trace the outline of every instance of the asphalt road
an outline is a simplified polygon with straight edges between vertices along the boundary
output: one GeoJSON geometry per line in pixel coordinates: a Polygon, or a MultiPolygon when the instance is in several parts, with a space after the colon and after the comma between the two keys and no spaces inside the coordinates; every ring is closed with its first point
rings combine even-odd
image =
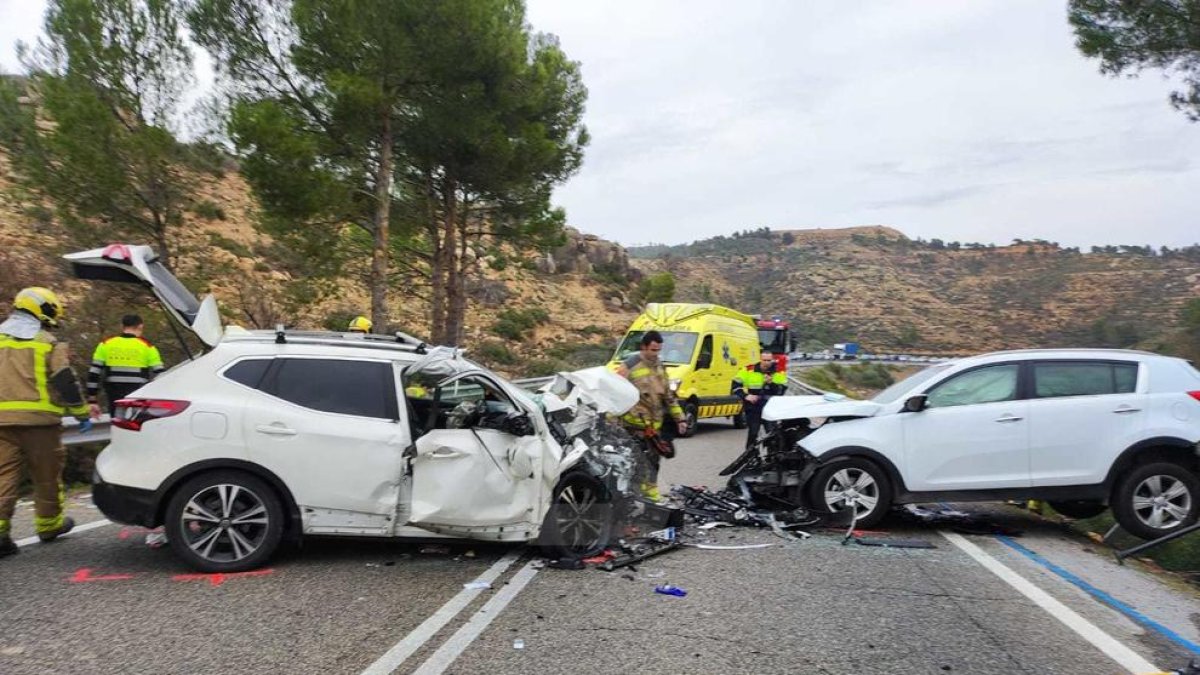
{"type": "MultiPolygon", "coordinates": [[[[769,548],[736,551],[684,549],[647,561],[634,572],[541,570],[529,564],[536,554],[523,548],[454,546],[447,552],[421,552],[421,545],[315,540],[276,559],[267,572],[223,578],[193,575],[164,550],[146,547],[144,531],[115,525],[100,526],[51,544],[25,545],[22,554],[0,562],[0,673],[300,673],[437,672],[501,674],[539,672],[898,673],[1138,673],[1129,663],[1180,668],[1199,639],[1200,600],[1193,591],[1135,567],[1120,568],[1088,542],[1011,507],[991,506],[981,510],[1026,534],[1014,542],[1096,590],[1091,595],[1017,548],[993,537],[967,537],[980,553],[975,557],[936,530],[894,519],[886,525],[890,535],[925,539],[938,547],[929,551],[841,546],[839,533],[816,532],[811,540],[788,543],[762,530],[718,529],[709,541],[718,544],[770,544],[769,548]],[[1047,596],[1054,615],[980,562],[995,561],[1047,596]],[[683,599],[655,594],[652,587],[668,581],[689,591],[683,599]],[[1109,595],[1142,615],[1136,621],[1095,598],[1109,595]],[[489,572],[495,579],[490,590],[464,590],[464,586],[489,572]],[[1089,623],[1091,642],[1056,616],[1089,623]]],[[[717,484],[716,472],[739,450],[743,432],[707,423],[695,438],[679,441],[679,457],[664,464],[662,483],[717,484]]],[[[71,504],[81,521],[101,518],[84,500],[71,504]]]]}

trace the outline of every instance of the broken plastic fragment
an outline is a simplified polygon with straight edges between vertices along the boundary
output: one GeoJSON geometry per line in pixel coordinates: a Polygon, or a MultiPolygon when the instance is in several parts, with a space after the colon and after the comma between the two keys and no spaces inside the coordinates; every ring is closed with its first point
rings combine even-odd
{"type": "Polygon", "coordinates": [[[523,639],[518,638],[513,641],[513,648],[519,650],[524,649],[525,643],[523,639]]]}
{"type": "Polygon", "coordinates": [[[758,544],[736,545],[727,545],[705,544],[689,544],[687,545],[699,549],[712,550],[738,550],[759,549],[776,546],[776,544],[758,544]]]}
{"type": "Polygon", "coordinates": [[[687,591],[681,588],[668,584],[655,586],[655,593],[677,597],[684,597],[687,595],[687,591]]]}
{"type": "Polygon", "coordinates": [[[470,582],[462,584],[465,589],[478,590],[491,589],[491,582],[480,580],[470,582]]]}

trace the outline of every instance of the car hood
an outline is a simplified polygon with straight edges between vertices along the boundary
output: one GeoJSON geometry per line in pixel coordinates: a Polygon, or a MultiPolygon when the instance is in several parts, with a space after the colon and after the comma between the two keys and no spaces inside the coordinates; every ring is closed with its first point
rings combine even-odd
{"type": "Polygon", "coordinates": [[[640,394],[634,385],[624,378],[601,366],[577,371],[557,373],[550,383],[540,389],[539,401],[547,415],[561,423],[568,439],[592,428],[599,419],[606,415],[618,415],[627,411],[639,401],[640,394]]]}
{"type": "Polygon", "coordinates": [[[876,402],[848,399],[831,401],[825,396],[813,395],[811,396],[781,396],[770,398],[763,409],[763,420],[774,421],[804,418],[855,417],[870,417],[875,415],[884,407],[876,402]]]}

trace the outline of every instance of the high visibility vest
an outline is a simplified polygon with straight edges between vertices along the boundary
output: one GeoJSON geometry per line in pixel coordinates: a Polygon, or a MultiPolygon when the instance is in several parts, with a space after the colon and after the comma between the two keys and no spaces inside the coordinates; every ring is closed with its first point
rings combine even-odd
{"type": "Polygon", "coordinates": [[[769,395],[781,393],[786,390],[787,380],[786,373],[775,370],[773,366],[770,375],[761,371],[761,366],[757,364],[739,373],[735,380],[735,391],[740,395],[765,393],[769,395]]]}
{"type": "MultiPolygon", "coordinates": [[[[88,415],[88,407],[82,403],[64,406],[57,404],[51,390],[51,379],[57,374],[51,372],[53,367],[52,358],[56,345],[53,339],[44,333],[39,333],[35,338],[28,340],[17,339],[7,335],[0,335],[0,424],[8,416],[4,413],[47,413],[46,423],[54,423],[66,413],[76,416],[88,415]]],[[[63,362],[62,370],[69,375],[70,386],[75,388],[74,396],[78,396],[78,385],[65,362],[65,353],[60,356],[63,362]]]]}
{"type": "Polygon", "coordinates": [[[145,384],[164,369],[161,357],[156,347],[145,339],[133,335],[123,334],[103,341],[96,346],[89,371],[87,387],[89,397],[95,399],[101,383],[136,387],[145,384]]]}

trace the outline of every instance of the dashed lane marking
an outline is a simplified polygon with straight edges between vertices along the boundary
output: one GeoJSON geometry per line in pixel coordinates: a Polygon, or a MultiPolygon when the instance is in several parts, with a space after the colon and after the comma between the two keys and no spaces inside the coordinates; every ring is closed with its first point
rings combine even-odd
{"type": "Polygon", "coordinates": [[[537,573],[539,569],[532,560],[515,574],[509,582],[480,608],[467,622],[415,671],[413,675],[439,675],[444,672],[523,589],[537,573]]]}
{"type": "MultiPolygon", "coordinates": [[[[399,668],[408,658],[422,647],[440,630],[465,609],[477,597],[483,592],[484,588],[467,588],[463,589],[366,669],[362,671],[362,675],[387,675],[399,668]]],[[[471,586],[484,581],[489,585],[508,569],[521,555],[520,549],[507,553],[482,574],[473,581],[471,586]]]]}
{"type": "Polygon", "coordinates": [[[1150,673],[1161,672],[1155,666],[1128,647],[1002,563],[962,536],[955,533],[939,531],[941,535],[1030,600],[1071,629],[1131,673],[1150,673]]]}

